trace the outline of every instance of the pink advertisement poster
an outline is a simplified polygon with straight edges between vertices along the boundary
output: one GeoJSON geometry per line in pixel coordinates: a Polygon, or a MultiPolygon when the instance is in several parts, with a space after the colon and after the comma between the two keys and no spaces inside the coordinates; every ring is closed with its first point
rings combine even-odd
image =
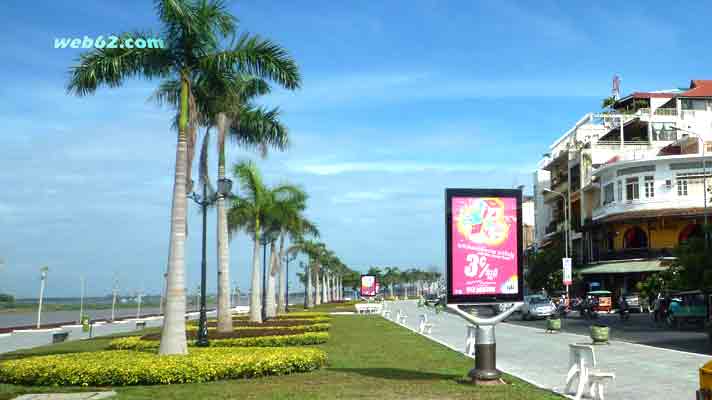
{"type": "Polygon", "coordinates": [[[452,295],[485,295],[518,294],[518,254],[517,201],[514,197],[452,197],[452,205],[452,295]]]}
{"type": "Polygon", "coordinates": [[[372,275],[361,275],[361,296],[376,296],[376,277],[372,275]]]}

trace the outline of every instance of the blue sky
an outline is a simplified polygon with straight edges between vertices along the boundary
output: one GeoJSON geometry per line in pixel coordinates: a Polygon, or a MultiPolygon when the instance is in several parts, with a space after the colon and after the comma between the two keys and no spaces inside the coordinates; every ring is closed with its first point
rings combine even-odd
{"type": "MultiPolygon", "coordinates": [[[[711,54],[701,50],[701,40],[712,33],[705,24],[685,24],[691,15],[700,21],[710,18],[710,9],[702,4],[671,8],[669,2],[627,2],[611,6],[563,2],[486,2],[423,0],[376,2],[348,1],[229,1],[243,31],[261,34],[285,46],[299,62],[303,76],[303,88],[294,94],[277,91],[260,102],[282,107],[293,145],[287,153],[273,153],[265,160],[236,148],[229,149],[231,160],[255,158],[271,184],[285,180],[302,185],[311,195],[308,215],[320,226],[323,240],[351,267],[364,270],[370,265],[440,267],[444,264],[443,188],[448,187],[513,187],[520,184],[531,186],[531,171],[548,146],[586,112],[597,110],[601,99],[609,94],[612,74],[620,73],[623,91],[664,89],[687,85],[690,79],[710,79],[711,54]]],[[[171,112],[146,101],[158,82],[133,80],[120,89],[101,89],[93,96],[78,99],[65,94],[67,71],[82,50],[53,48],[54,37],[106,35],[135,29],[160,30],[150,1],[9,1],[2,5],[0,28],[5,57],[0,65],[0,113],[4,134],[0,136],[0,254],[7,266],[0,273],[0,288],[22,296],[36,296],[39,265],[50,265],[49,296],[78,295],[80,274],[87,275],[90,296],[109,293],[113,274],[118,274],[123,291],[159,292],[166,263],[175,133],[170,129],[171,112]]],[[[231,271],[240,288],[247,288],[250,242],[243,234],[232,239],[231,271]]],[[[192,208],[187,258],[189,288],[197,286],[199,271],[199,222],[197,210],[192,208]]],[[[211,282],[215,277],[214,219],[210,214],[208,254],[211,282]]]]}

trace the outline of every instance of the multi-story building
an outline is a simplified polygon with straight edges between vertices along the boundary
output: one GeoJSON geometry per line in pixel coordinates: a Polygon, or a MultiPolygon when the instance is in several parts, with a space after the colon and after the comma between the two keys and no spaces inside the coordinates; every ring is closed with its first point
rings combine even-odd
{"type": "Polygon", "coordinates": [[[589,287],[633,291],[635,283],[650,273],[664,269],[674,247],[691,236],[701,235],[706,201],[708,205],[712,194],[705,192],[703,176],[712,177],[712,81],[694,79],[689,88],[650,92],[636,92],[617,100],[608,112],[587,114],[551,146],[534,175],[536,215],[536,243],[540,248],[563,238],[565,211],[569,211],[570,230],[569,241],[580,274],[589,287]]]}

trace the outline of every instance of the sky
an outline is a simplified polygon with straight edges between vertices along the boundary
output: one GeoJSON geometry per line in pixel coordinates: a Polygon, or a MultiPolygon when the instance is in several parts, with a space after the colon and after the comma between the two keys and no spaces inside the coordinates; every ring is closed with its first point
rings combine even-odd
{"type": "MultiPolygon", "coordinates": [[[[712,79],[712,53],[703,51],[702,40],[712,34],[707,24],[687,24],[692,15],[698,21],[709,19],[712,9],[700,3],[671,8],[669,1],[622,2],[613,7],[591,2],[465,1],[418,0],[381,2],[309,0],[277,1],[227,1],[240,23],[240,31],[260,35],[284,46],[300,65],[304,86],[294,93],[277,89],[257,102],[267,106],[279,106],[292,143],[287,152],[271,152],[266,159],[233,146],[228,150],[230,161],[254,159],[270,184],[288,182],[300,185],[310,194],[307,216],[319,226],[322,240],[352,269],[364,271],[370,266],[444,267],[444,188],[451,187],[531,188],[533,169],[549,145],[586,113],[599,110],[601,99],[610,95],[612,75],[620,74],[622,93],[688,86],[690,79],[712,79]]],[[[82,49],[54,49],[54,38],[108,35],[138,29],[161,32],[151,1],[5,1],[0,7],[0,35],[4,49],[0,70],[0,187],[0,256],[6,263],[0,271],[0,289],[22,297],[37,297],[40,265],[50,266],[46,296],[78,296],[81,276],[86,276],[89,296],[109,294],[115,276],[123,293],[159,293],[168,257],[169,222],[176,137],[171,127],[172,111],[147,101],[158,81],[132,80],[120,88],[101,88],[92,96],[80,98],[66,94],[67,75],[82,49]]],[[[200,223],[198,208],[190,207],[186,255],[189,291],[199,283],[200,223]]],[[[251,244],[248,237],[241,233],[231,241],[231,277],[243,291],[248,287],[251,244]]],[[[208,215],[208,290],[215,290],[215,213],[208,215]]],[[[290,269],[290,282],[296,283],[294,262],[290,269]]]]}

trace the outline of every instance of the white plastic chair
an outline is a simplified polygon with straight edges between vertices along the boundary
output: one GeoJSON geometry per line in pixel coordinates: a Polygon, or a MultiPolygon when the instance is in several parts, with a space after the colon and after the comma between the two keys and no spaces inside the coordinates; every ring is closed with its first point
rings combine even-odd
{"type": "Polygon", "coordinates": [[[406,314],[402,312],[403,311],[399,309],[396,317],[399,324],[404,325],[406,324],[407,316],[406,314]]]}
{"type": "Polygon", "coordinates": [[[428,322],[428,319],[426,314],[421,314],[420,316],[418,332],[422,334],[431,334],[432,332],[433,323],[432,322],[428,322]]]}
{"type": "Polygon", "coordinates": [[[597,364],[594,349],[591,345],[570,344],[569,361],[570,368],[567,374],[565,393],[572,393],[568,390],[576,378],[578,378],[578,385],[575,394],[575,400],[580,400],[588,387],[590,396],[594,399],[604,400],[604,387],[608,380],[615,380],[615,374],[611,372],[605,372],[595,369],[597,364]]]}
{"type": "Polygon", "coordinates": [[[465,354],[471,356],[475,356],[476,342],[476,325],[466,324],[467,329],[467,333],[465,345],[465,354]]]}

